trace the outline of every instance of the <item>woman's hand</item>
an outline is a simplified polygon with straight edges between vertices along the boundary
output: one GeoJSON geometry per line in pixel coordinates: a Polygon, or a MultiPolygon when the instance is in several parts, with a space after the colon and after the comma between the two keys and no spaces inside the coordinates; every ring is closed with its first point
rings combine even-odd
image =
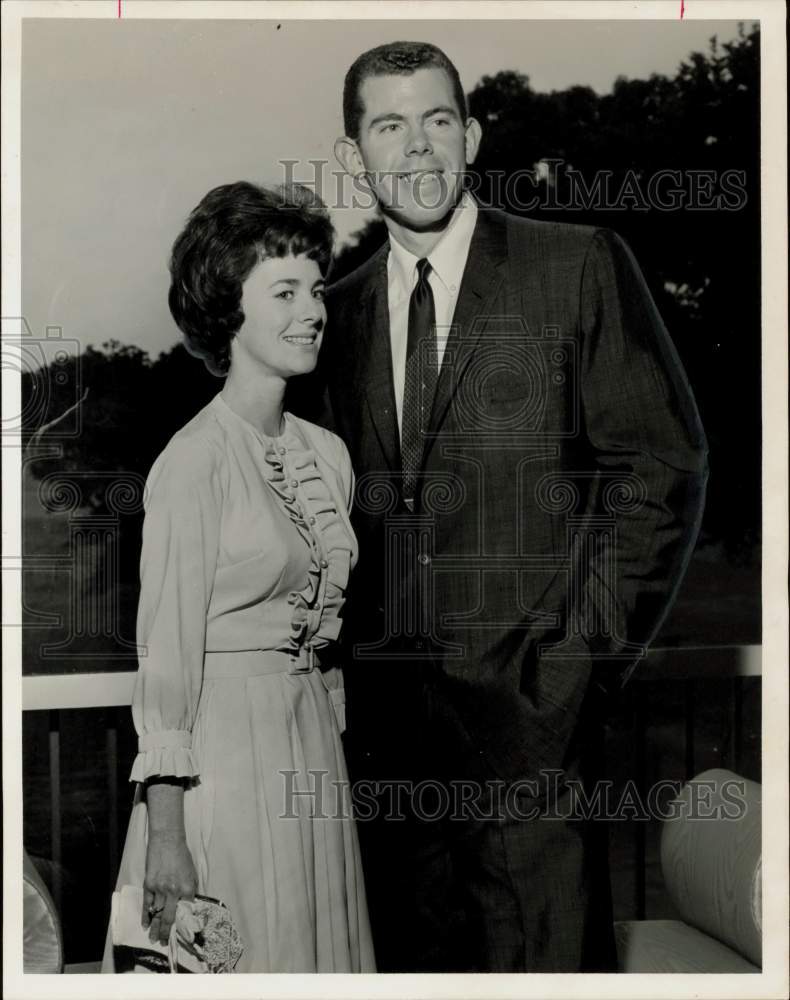
{"type": "Polygon", "coordinates": [[[150,927],[149,937],[151,941],[158,941],[163,944],[167,943],[175,916],[177,904],[180,899],[193,899],[197,890],[198,882],[195,866],[183,835],[179,833],[163,832],[149,832],[144,886],[142,922],[144,928],[150,927]]]}
{"type": "Polygon", "coordinates": [[[186,842],[183,805],[184,783],[181,779],[162,776],[147,782],[146,797],[148,813],[148,840],[144,886],[142,922],[144,928],[150,927],[149,937],[152,942],[158,940],[163,944],[167,944],[179,899],[193,899],[198,887],[197,872],[186,842]]]}

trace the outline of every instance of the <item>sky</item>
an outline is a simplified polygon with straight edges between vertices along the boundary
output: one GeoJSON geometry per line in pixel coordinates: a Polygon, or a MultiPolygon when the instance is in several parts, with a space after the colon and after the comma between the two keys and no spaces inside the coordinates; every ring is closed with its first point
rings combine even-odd
{"type": "MultiPolygon", "coordinates": [[[[287,179],[282,161],[295,159],[294,180],[315,178],[311,160],[325,161],[322,192],[331,205],[336,188],[333,142],[342,132],[341,97],[344,73],[360,51],[393,39],[420,39],[440,45],[456,64],[467,92],[485,75],[508,69],[527,74],[534,90],[545,91],[582,84],[607,93],[617,76],[643,78],[654,72],[672,75],[691,51],[705,51],[712,35],[725,42],[738,33],[735,21],[289,21],[28,20],[22,26],[22,263],[24,316],[36,337],[53,325],[80,348],[112,339],[139,346],[155,356],[180,340],[167,306],[167,257],[186,215],[212,186],[240,179],[276,183],[287,179]]],[[[331,212],[341,241],[365,223],[364,211],[339,206],[331,212]]]]}

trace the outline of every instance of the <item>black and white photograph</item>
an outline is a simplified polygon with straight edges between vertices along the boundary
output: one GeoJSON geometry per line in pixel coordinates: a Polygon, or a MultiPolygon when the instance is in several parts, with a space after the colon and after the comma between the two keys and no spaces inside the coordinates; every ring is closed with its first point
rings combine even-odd
{"type": "Polygon", "coordinates": [[[528,3],[9,2],[3,5],[3,290],[2,295],[4,990],[5,996],[782,997],[788,994],[787,195],[785,8],[779,2],[528,3]],[[217,982],[151,977],[221,973],[217,982]]]}

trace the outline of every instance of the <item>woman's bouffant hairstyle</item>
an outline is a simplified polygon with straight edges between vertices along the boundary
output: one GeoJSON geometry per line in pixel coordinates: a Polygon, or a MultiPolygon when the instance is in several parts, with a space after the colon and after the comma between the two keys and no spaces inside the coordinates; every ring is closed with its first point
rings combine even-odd
{"type": "Polygon", "coordinates": [[[170,262],[171,285],[168,300],[171,314],[184,336],[186,349],[193,355],[201,358],[213,375],[224,376],[229,370],[231,340],[241,327],[245,318],[241,305],[243,284],[256,265],[264,259],[304,254],[317,262],[322,274],[326,275],[331,260],[334,232],[326,207],[320,197],[306,187],[296,184],[269,189],[241,181],[217,187],[210,191],[192,212],[174,245],[170,262]]]}

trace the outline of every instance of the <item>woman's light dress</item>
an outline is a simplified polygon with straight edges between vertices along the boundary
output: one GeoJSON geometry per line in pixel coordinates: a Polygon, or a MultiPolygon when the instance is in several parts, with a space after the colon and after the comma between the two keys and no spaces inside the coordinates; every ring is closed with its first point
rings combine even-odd
{"type": "MultiPolygon", "coordinates": [[[[158,774],[192,779],[183,796],[187,842],[199,874],[199,892],[225,901],[246,945],[235,972],[340,972],[375,971],[356,831],[352,817],[340,734],[344,725],[342,675],[331,663],[349,571],[356,559],[356,542],[348,518],[353,476],[345,445],[332,433],[286,413],[282,436],[265,438],[217,396],[171,440],[149,473],[142,552],[138,642],[143,647],[132,708],[140,745],[130,778],[138,783],[117,885],[143,883],[148,822],[143,781],[158,774]]],[[[115,971],[109,933],[103,971],[115,971]]]]}

